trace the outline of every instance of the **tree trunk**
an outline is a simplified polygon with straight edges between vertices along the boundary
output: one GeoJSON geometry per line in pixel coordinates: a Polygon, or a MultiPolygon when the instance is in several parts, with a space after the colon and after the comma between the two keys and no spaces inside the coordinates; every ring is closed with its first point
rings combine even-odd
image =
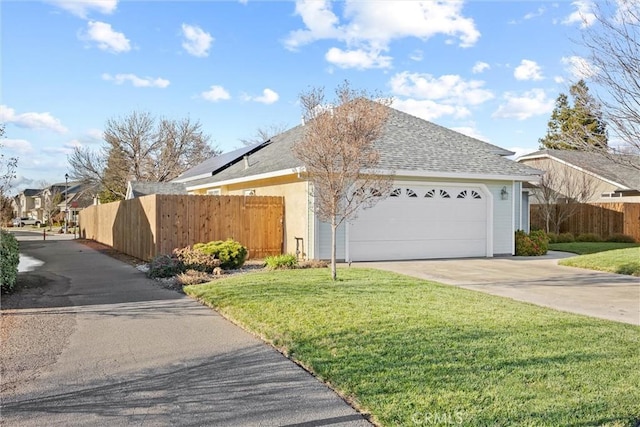
{"type": "Polygon", "coordinates": [[[331,276],[333,281],[337,281],[336,260],[336,245],[337,223],[334,215],[331,222],[332,241],[331,248],[331,276]]]}

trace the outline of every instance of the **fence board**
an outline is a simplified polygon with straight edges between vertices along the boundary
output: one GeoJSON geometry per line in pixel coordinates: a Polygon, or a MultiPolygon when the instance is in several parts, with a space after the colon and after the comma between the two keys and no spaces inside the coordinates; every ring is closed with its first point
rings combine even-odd
{"type": "Polygon", "coordinates": [[[144,260],[149,260],[159,254],[169,254],[176,248],[192,245],[196,243],[233,238],[248,248],[250,258],[261,258],[282,253],[283,244],[284,199],[280,197],[264,196],[212,196],[180,195],[152,195],[134,199],[88,207],[79,213],[79,224],[81,236],[110,246],[119,251],[144,260]]]}
{"type": "MultiPolygon", "coordinates": [[[[615,202],[613,203],[602,203],[584,204],[580,205],[576,213],[561,225],[560,232],[570,232],[576,235],[587,233],[591,233],[596,234],[605,239],[614,234],[625,234],[633,237],[640,242],[640,203],[631,203],[615,202]]],[[[531,204],[531,224],[532,228],[545,229],[544,221],[540,213],[540,206],[531,204]]]]}

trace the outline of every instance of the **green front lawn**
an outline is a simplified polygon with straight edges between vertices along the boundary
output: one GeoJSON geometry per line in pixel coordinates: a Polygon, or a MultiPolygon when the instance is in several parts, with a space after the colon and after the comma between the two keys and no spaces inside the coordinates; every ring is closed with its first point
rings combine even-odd
{"type": "Polygon", "coordinates": [[[507,299],[376,270],[347,268],[339,270],[340,281],[332,284],[326,269],[291,270],[241,275],[202,285],[186,287],[186,292],[214,307],[226,316],[263,338],[306,367],[365,412],[379,425],[392,426],[430,425],[543,426],[631,425],[640,418],[640,351],[640,327],[569,314],[507,299]]]}
{"type": "Polygon", "coordinates": [[[627,243],[605,242],[573,242],[569,243],[555,243],[549,244],[549,249],[551,250],[575,253],[581,255],[595,253],[612,250],[636,247],[640,247],[640,243],[627,243]]]}
{"type": "Polygon", "coordinates": [[[569,266],[609,272],[628,275],[640,276],[640,247],[633,247],[631,248],[605,251],[606,252],[593,253],[565,259],[561,260],[558,264],[569,266]]]}

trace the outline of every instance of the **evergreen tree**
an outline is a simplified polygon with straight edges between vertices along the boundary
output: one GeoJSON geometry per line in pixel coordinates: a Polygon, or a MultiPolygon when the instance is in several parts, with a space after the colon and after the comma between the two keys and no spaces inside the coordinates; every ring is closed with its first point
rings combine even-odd
{"type": "Polygon", "coordinates": [[[591,94],[584,80],[580,81],[571,86],[569,91],[573,104],[572,106],[567,95],[562,92],[558,97],[549,122],[546,136],[539,139],[540,148],[575,150],[584,150],[592,148],[607,148],[606,128],[599,105],[591,94]]]}

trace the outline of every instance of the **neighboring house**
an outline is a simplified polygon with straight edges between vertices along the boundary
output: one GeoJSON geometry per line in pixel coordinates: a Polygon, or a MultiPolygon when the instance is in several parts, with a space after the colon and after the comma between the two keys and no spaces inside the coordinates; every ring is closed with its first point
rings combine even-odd
{"type": "MultiPolygon", "coordinates": [[[[528,230],[528,199],[522,189],[522,182],[535,181],[541,172],[506,158],[511,152],[399,111],[390,108],[389,118],[382,136],[375,144],[381,156],[380,169],[394,175],[394,190],[391,196],[369,209],[361,211],[357,219],[340,227],[338,231],[337,258],[350,261],[389,260],[461,257],[488,257],[514,254],[514,232],[518,229],[528,230]]],[[[276,136],[247,153],[228,156],[226,165],[217,169],[203,168],[198,175],[189,170],[180,178],[190,194],[285,196],[285,253],[293,253],[301,239],[308,259],[330,259],[330,225],[319,221],[314,212],[314,201],[311,185],[304,177],[302,164],[292,155],[292,146],[303,138],[304,124],[276,136]]]]}
{"type": "Polygon", "coordinates": [[[54,184],[42,190],[36,195],[34,212],[31,216],[38,219],[43,222],[46,222],[50,220],[49,216],[54,216],[60,211],[55,200],[57,198],[62,199],[65,189],[65,183],[60,184],[54,184]]]}
{"type": "Polygon", "coordinates": [[[69,182],[65,187],[64,184],[56,184],[59,185],[63,185],[62,200],[58,205],[59,210],[64,213],[66,209],[68,220],[75,223],[77,219],[78,212],[87,207],[96,204],[98,191],[95,185],[85,184],[78,182],[69,182]]]}
{"type": "MultiPolygon", "coordinates": [[[[572,150],[541,150],[518,158],[516,162],[551,173],[561,174],[564,179],[576,180],[577,184],[586,183],[590,186],[592,195],[587,202],[640,202],[640,156],[619,155],[617,162],[598,153],[572,150]],[[630,165],[633,161],[636,167],[630,165]]],[[[562,193],[561,189],[553,189],[562,193]]]]}
{"type": "Polygon", "coordinates": [[[128,181],[127,190],[125,198],[127,200],[153,194],[159,194],[176,195],[187,194],[186,188],[183,183],[175,182],[160,182],[162,183],[154,182],[128,181]]]}
{"type": "MultiPolygon", "coordinates": [[[[36,208],[36,201],[38,194],[42,191],[39,189],[26,189],[21,192],[15,197],[17,210],[16,213],[16,217],[25,217],[33,215],[34,211],[36,208]]],[[[38,218],[35,215],[34,218],[38,218]]]]}

